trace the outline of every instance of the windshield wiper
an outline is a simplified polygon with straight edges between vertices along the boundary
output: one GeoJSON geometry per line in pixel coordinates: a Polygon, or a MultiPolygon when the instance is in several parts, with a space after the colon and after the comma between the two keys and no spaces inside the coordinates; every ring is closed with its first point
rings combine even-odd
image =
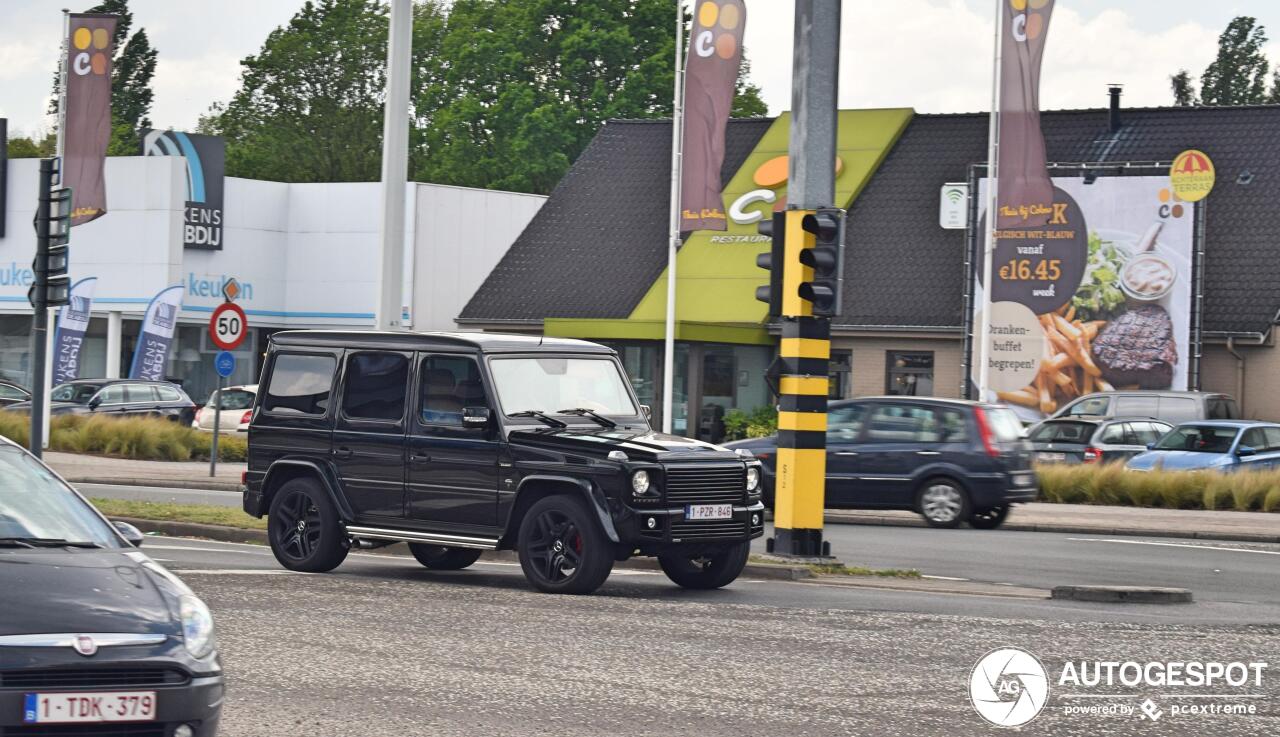
{"type": "Polygon", "coordinates": [[[606,417],[592,410],[585,408],[574,408],[558,410],[557,414],[587,417],[595,421],[603,427],[612,429],[617,427],[617,423],[606,417]]]}
{"type": "Polygon", "coordinates": [[[537,419],[549,426],[555,428],[562,428],[567,427],[567,424],[550,416],[542,411],[538,410],[528,410],[508,414],[507,417],[527,417],[537,419]]]}
{"type": "Polygon", "coordinates": [[[100,544],[90,541],[69,541],[65,539],[57,538],[17,537],[2,537],[0,541],[0,547],[25,547],[29,548],[48,547],[102,548],[100,544]]]}

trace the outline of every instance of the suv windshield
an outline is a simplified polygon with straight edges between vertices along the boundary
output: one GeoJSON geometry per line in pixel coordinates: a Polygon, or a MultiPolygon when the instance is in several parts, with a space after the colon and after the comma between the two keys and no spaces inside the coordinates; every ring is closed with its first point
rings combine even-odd
{"type": "Polygon", "coordinates": [[[1070,442],[1087,443],[1096,429],[1097,425],[1092,423],[1069,421],[1067,422],[1045,422],[1035,429],[1030,435],[1029,440],[1040,442],[1070,442]]]}
{"type": "Polygon", "coordinates": [[[53,388],[51,395],[51,401],[85,404],[102,388],[100,384],[66,383],[53,388]]]}
{"type": "Polygon", "coordinates": [[[1201,425],[1184,425],[1176,428],[1163,437],[1154,447],[1159,450],[1178,450],[1215,453],[1227,453],[1239,432],[1238,428],[1232,427],[1201,425]]]}
{"type": "Polygon", "coordinates": [[[633,416],[639,414],[627,386],[615,362],[607,358],[547,357],[492,359],[490,366],[502,411],[508,416],[519,412],[536,411],[552,413],[568,409],[586,409],[605,415],[633,416]]]}
{"type": "Polygon", "coordinates": [[[20,449],[9,445],[0,445],[0,539],[23,538],[52,539],[80,543],[94,543],[102,547],[115,548],[122,547],[120,540],[94,510],[39,462],[20,449]]]}

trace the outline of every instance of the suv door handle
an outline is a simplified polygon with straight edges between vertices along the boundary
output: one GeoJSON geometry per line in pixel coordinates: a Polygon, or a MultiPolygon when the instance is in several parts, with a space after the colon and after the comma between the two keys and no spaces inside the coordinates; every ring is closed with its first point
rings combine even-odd
{"type": "Polygon", "coordinates": [[[340,447],[332,451],[332,455],[336,458],[341,459],[349,459],[354,455],[354,451],[346,447],[340,447]]]}
{"type": "Polygon", "coordinates": [[[431,456],[426,453],[413,453],[410,458],[411,462],[418,463],[425,463],[431,461],[431,456]]]}
{"type": "Polygon", "coordinates": [[[937,451],[932,451],[922,450],[920,451],[916,451],[916,455],[927,456],[934,456],[941,455],[941,452],[937,451]]]}
{"type": "Polygon", "coordinates": [[[838,451],[834,453],[837,456],[858,456],[860,453],[853,451],[838,451]]]}

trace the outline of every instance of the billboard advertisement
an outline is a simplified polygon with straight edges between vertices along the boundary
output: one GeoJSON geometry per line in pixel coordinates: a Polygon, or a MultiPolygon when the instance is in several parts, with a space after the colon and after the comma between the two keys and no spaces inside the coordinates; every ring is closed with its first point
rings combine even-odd
{"type": "MultiPolygon", "coordinates": [[[[1025,420],[1040,419],[1086,393],[1116,389],[1189,389],[1189,369],[1195,354],[1192,336],[1194,225],[1195,209],[1171,189],[1169,176],[1124,176],[1085,178],[1053,177],[1054,197],[1048,223],[998,230],[992,266],[992,310],[988,361],[990,388],[986,399],[1012,405],[1025,420]]],[[[974,267],[975,311],[981,309],[981,262],[974,267]]],[[[981,325],[981,315],[974,314],[972,324],[981,325]]],[[[979,181],[980,197],[987,180],[979,181]]]]}
{"type": "Polygon", "coordinates": [[[221,250],[223,246],[223,216],[225,161],[225,140],[221,137],[166,130],[143,130],[142,156],[183,156],[187,167],[187,200],[185,204],[183,235],[184,247],[208,250],[221,250]]]}

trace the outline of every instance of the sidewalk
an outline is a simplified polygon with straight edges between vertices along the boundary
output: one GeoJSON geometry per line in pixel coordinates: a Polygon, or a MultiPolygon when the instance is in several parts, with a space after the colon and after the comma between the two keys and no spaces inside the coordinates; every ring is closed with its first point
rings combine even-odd
{"type": "Polygon", "coordinates": [[[218,462],[216,478],[209,477],[209,462],[177,462],[143,461],[59,452],[44,452],[44,461],[69,482],[218,490],[227,491],[238,491],[242,472],[247,468],[245,463],[218,462]]]}

